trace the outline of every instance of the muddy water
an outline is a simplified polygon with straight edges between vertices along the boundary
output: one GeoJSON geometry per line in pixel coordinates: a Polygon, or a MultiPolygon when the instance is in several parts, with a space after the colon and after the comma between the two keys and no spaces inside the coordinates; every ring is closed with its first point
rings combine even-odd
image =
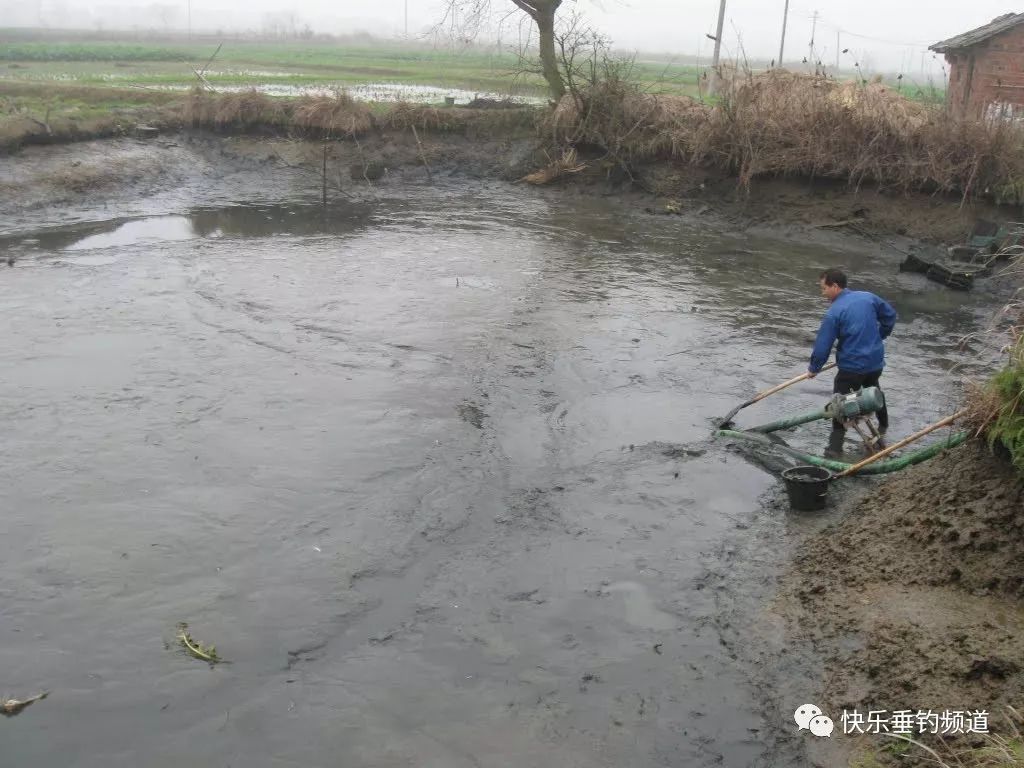
{"type": "MultiPolygon", "coordinates": [[[[852,247],[844,251],[724,234],[697,220],[645,216],[616,201],[558,198],[500,184],[385,187],[363,202],[336,202],[326,211],[306,200],[176,209],[165,215],[123,219],[93,211],[90,223],[7,231],[2,247],[18,261],[0,272],[3,535],[0,540],[0,694],[54,693],[0,728],[5,766],[624,766],[783,765],[770,734],[788,725],[767,717],[745,670],[713,621],[717,604],[702,575],[738,544],[757,553],[767,579],[782,556],[759,530],[762,493],[777,492],[776,480],[737,454],[706,442],[712,418],[759,389],[800,372],[821,308],[813,280],[821,267],[841,262],[896,303],[904,319],[891,345],[888,385],[895,435],[909,432],[943,410],[954,341],[984,316],[984,301],[895,276],[893,258],[852,247]],[[209,668],[174,647],[174,627],[180,620],[231,663],[209,668]]],[[[819,405],[830,384],[822,379],[786,393],[742,418],[748,422],[819,405]]],[[[827,427],[817,424],[793,440],[821,452],[827,427]]]]}

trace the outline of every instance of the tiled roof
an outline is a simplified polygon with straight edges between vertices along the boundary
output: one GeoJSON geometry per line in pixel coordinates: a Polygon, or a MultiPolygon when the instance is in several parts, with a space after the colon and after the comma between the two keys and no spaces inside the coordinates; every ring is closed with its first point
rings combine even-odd
{"type": "Polygon", "coordinates": [[[943,53],[949,50],[968,48],[973,46],[1010,29],[1024,22],[1024,13],[1019,14],[1009,13],[993,19],[990,23],[959,35],[933,44],[929,49],[939,53],[943,53]]]}

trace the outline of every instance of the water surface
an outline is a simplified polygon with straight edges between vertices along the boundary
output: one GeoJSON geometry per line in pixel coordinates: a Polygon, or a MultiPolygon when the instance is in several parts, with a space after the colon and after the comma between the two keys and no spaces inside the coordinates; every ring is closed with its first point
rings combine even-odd
{"type": "MultiPolygon", "coordinates": [[[[838,263],[895,303],[901,315],[885,378],[896,436],[935,419],[952,393],[949,375],[955,341],[985,318],[985,300],[896,275],[892,257],[856,246],[843,251],[731,234],[685,219],[646,216],[610,199],[566,198],[507,185],[381,187],[374,200],[318,206],[300,197],[256,204],[183,206],[159,216],[107,219],[6,234],[2,245],[18,262],[0,273],[5,342],[0,348],[4,535],[0,539],[0,690],[9,695],[54,694],[0,727],[4,764],[37,766],[578,766],[783,765],[767,734],[785,725],[769,720],[736,654],[723,644],[714,622],[719,598],[701,580],[728,541],[757,533],[763,494],[778,491],[775,477],[707,439],[713,419],[756,391],[801,372],[822,308],[814,282],[820,269],[838,263]],[[211,669],[174,647],[174,626],[181,620],[231,662],[211,669]]],[[[748,424],[819,406],[831,387],[825,378],[789,390],[739,417],[748,424]]],[[[824,423],[791,438],[818,453],[828,438],[824,423]]],[[[766,579],[781,559],[767,539],[760,545],[766,579]]]]}

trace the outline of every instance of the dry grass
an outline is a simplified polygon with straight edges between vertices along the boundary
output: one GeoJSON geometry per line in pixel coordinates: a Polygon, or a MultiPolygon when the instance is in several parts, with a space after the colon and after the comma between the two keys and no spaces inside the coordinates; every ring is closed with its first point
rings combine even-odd
{"type": "Polygon", "coordinates": [[[283,103],[254,90],[238,93],[215,95],[196,88],[189,95],[185,103],[183,114],[185,121],[195,127],[213,128],[219,130],[251,130],[257,128],[283,128],[290,122],[288,111],[283,103]]]}
{"type": "Polygon", "coordinates": [[[427,105],[398,102],[388,109],[380,121],[381,127],[404,131],[414,127],[418,130],[463,134],[469,136],[515,135],[527,131],[532,133],[536,124],[538,110],[533,107],[502,109],[440,108],[427,105]]]}
{"type": "Polygon", "coordinates": [[[371,130],[374,126],[373,116],[366,105],[357,101],[340,89],[333,98],[304,97],[293,106],[292,123],[299,128],[319,137],[331,137],[363,134],[371,130]]]}
{"type": "Polygon", "coordinates": [[[571,94],[564,96],[542,125],[543,131],[555,142],[600,147],[616,158],[629,162],[666,158],[693,159],[699,133],[710,119],[712,109],[688,97],[658,96],[641,93],[631,84],[623,81],[609,80],[600,83],[578,100],[571,94]]]}
{"type": "Polygon", "coordinates": [[[240,93],[214,94],[195,88],[186,101],[183,112],[184,121],[194,127],[212,128],[216,130],[266,131],[290,133],[319,138],[352,136],[365,133],[374,127],[374,120],[368,108],[355,100],[343,91],[339,91],[332,97],[305,97],[295,100],[275,99],[253,90],[240,93]]]}
{"type": "Polygon", "coordinates": [[[881,84],[842,83],[826,78],[775,70],[759,75],[739,75],[727,83],[716,106],[705,105],[685,98],[648,95],[626,82],[612,80],[601,83],[577,99],[566,97],[550,115],[545,127],[555,141],[600,147],[622,163],[671,158],[723,168],[735,174],[743,187],[759,176],[787,175],[844,179],[856,186],[869,181],[884,187],[910,191],[955,191],[964,195],[1024,190],[1024,131],[1009,124],[954,120],[942,109],[911,101],[881,84]]]}
{"type": "Polygon", "coordinates": [[[912,751],[903,753],[903,759],[899,761],[908,764],[907,758],[912,757],[911,765],[929,765],[941,768],[1024,768],[1024,736],[1022,730],[1024,719],[1015,708],[1008,706],[999,722],[992,723],[993,730],[986,734],[980,734],[968,744],[966,739],[940,740],[930,746],[916,739],[892,734],[884,734],[912,747],[912,751]]]}
{"type": "Polygon", "coordinates": [[[548,165],[537,171],[523,177],[519,180],[534,185],[543,185],[551,182],[567,174],[573,174],[581,172],[586,168],[585,164],[579,162],[578,154],[575,149],[569,148],[563,152],[561,156],[550,161],[548,165]]]}
{"type": "Polygon", "coordinates": [[[374,130],[408,131],[412,128],[427,132],[461,133],[468,136],[483,135],[512,135],[534,130],[537,110],[531,107],[516,109],[484,109],[444,108],[400,102],[376,116],[366,104],[357,101],[343,91],[339,91],[332,97],[306,97],[295,100],[274,99],[254,91],[238,94],[214,95],[197,89],[190,94],[183,112],[185,122],[195,127],[206,127],[221,130],[248,130],[263,129],[319,138],[338,138],[364,135],[374,130]]]}
{"type": "Polygon", "coordinates": [[[128,134],[136,120],[127,120],[110,116],[83,120],[71,120],[64,118],[53,118],[47,124],[37,119],[21,118],[5,121],[0,127],[0,155],[14,151],[25,144],[57,144],[122,136],[128,134]]]}
{"type": "Polygon", "coordinates": [[[763,75],[738,79],[729,85],[694,153],[706,157],[720,155],[745,185],[758,175],[790,174],[848,179],[853,186],[868,181],[905,190],[956,191],[965,195],[1024,177],[1024,151],[1019,130],[1005,123],[993,124],[951,119],[945,110],[910,101],[881,84],[859,85],[777,70],[763,75]]]}

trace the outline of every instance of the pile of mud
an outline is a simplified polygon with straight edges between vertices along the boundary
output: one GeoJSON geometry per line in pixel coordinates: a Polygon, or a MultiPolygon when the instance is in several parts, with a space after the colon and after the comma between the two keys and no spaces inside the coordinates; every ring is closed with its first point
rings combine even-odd
{"type": "Polygon", "coordinates": [[[1024,483],[1006,460],[992,454],[984,444],[974,442],[895,477],[853,505],[841,522],[810,538],[799,550],[790,573],[784,578],[776,605],[795,644],[811,644],[822,657],[827,673],[822,698],[831,710],[851,709],[988,709],[995,716],[1005,704],[1019,704],[1024,696],[1024,483]]]}

